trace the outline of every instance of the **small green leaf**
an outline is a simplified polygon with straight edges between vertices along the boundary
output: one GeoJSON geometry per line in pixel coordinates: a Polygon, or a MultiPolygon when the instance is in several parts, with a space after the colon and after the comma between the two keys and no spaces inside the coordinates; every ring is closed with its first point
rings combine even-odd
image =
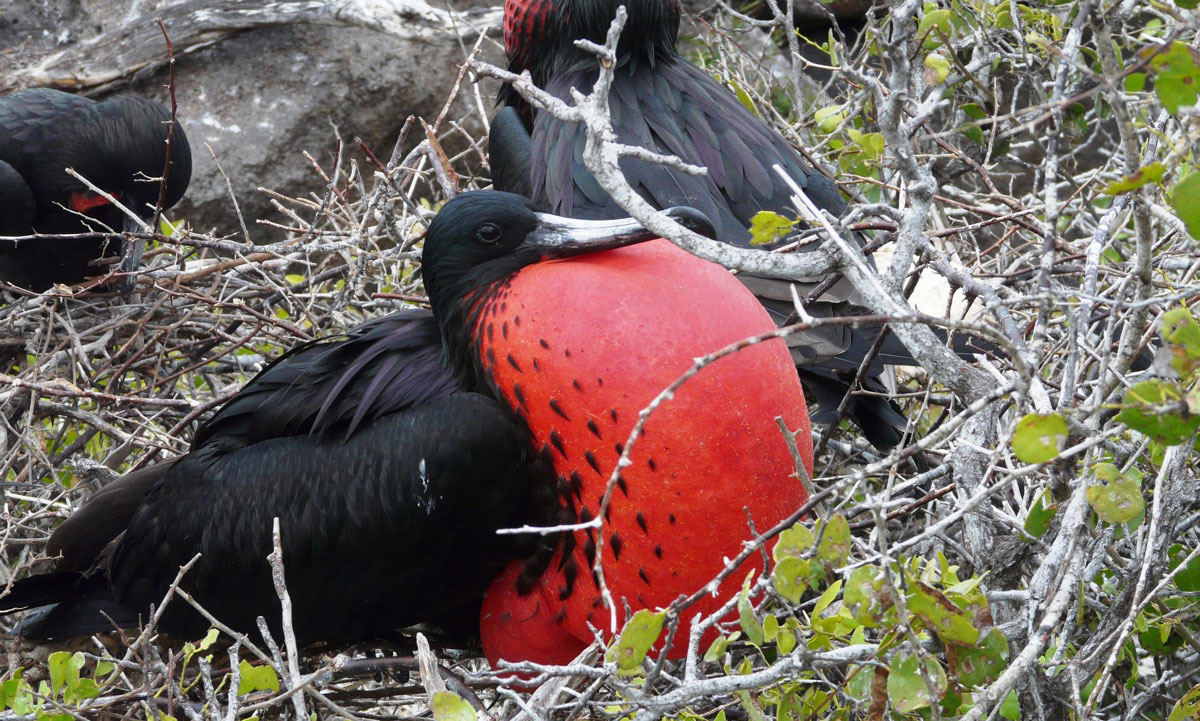
{"type": "Polygon", "coordinates": [[[79,682],[80,678],[79,672],[85,662],[85,658],[81,652],[71,653],[63,651],[50,653],[47,662],[52,692],[56,696],[65,688],[75,687],[79,682]]]}
{"type": "Polygon", "coordinates": [[[949,75],[951,67],[949,60],[940,53],[934,53],[926,56],[924,62],[925,71],[924,78],[926,85],[930,86],[939,85],[944,82],[949,75]]]}
{"type": "Polygon", "coordinates": [[[435,721],[478,721],[475,711],[468,702],[456,693],[449,691],[437,691],[433,693],[430,706],[435,721]]]}
{"type": "Polygon", "coordinates": [[[827,134],[836,131],[838,127],[846,119],[845,108],[843,105],[832,105],[817,109],[813,114],[813,119],[820,131],[827,134]]]}
{"type": "Polygon", "coordinates": [[[1193,687],[1182,696],[1174,705],[1168,717],[1168,721],[1183,721],[1200,717],[1200,685],[1193,687]]]}
{"type": "Polygon", "coordinates": [[[1144,512],[1144,501],[1139,482],[1122,474],[1116,466],[1110,463],[1099,463],[1092,469],[1100,483],[1089,484],[1086,494],[1089,503],[1103,521],[1115,524],[1127,523],[1140,515],[1144,512]]]}
{"type": "Polygon", "coordinates": [[[797,221],[791,220],[777,213],[770,211],[759,211],[752,217],[750,231],[752,245],[767,245],[775,243],[789,235],[797,224],[797,221]]]}
{"type": "Polygon", "coordinates": [[[1125,78],[1125,90],[1128,92],[1141,92],[1144,90],[1147,76],[1143,73],[1132,73],[1125,78]]]}
{"type": "Polygon", "coordinates": [[[951,18],[952,14],[950,9],[938,9],[927,12],[920,18],[918,28],[918,38],[922,39],[924,48],[928,50],[935,48],[943,44],[946,38],[950,38],[952,31],[951,18]]]}
{"type": "Polygon", "coordinates": [[[1152,162],[1133,174],[1122,179],[1111,183],[1104,187],[1101,192],[1110,195],[1122,194],[1142,187],[1148,183],[1159,183],[1166,173],[1166,166],[1159,162],[1152,162]]]}
{"type": "Polygon", "coordinates": [[[1052,496],[1048,490],[1043,490],[1039,495],[1031,507],[1025,521],[1024,530],[1031,536],[1038,538],[1042,537],[1048,530],[1057,513],[1058,507],[1053,501],[1052,496]]]}
{"type": "Polygon", "coordinates": [[[907,603],[909,610],[924,621],[927,628],[934,632],[945,644],[976,644],[979,634],[970,617],[936,589],[915,581],[911,586],[907,603]]]}
{"type": "Polygon", "coordinates": [[[1200,0],[1175,0],[1177,7],[1187,10],[1193,10],[1200,6],[1200,0]]]}
{"type": "Polygon", "coordinates": [[[720,636],[711,643],[704,655],[704,661],[709,662],[714,662],[721,658],[727,649],[730,642],[728,638],[724,636],[720,636]]]}
{"type": "Polygon", "coordinates": [[[817,558],[829,566],[840,566],[844,564],[849,556],[851,541],[851,531],[847,520],[842,514],[835,514],[824,526],[817,552],[817,558]]]}
{"type": "Polygon", "coordinates": [[[972,646],[952,645],[947,647],[947,659],[956,679],[965,686],[972,687],[983,686],[996,680],[1007,666],[1008,650],[1008,641],[998,629],[993,628],[972,646]]]}
{"type": "Polygon", "coordinates": [[[773,559],[778,562],[787,557],[801,557],[811,550],[815,539],[814,533],[800,521],[790,528],[783,531],[779,536],[773,550],[773,559]]]}
{"type": "Polygon", "coordinates": [[[277,675],[274,669],[268,665],[253,666],[247,660],[242,660],[239,665],[240,679],[238,687],[238,696],[261,690],[278,692],[280,687],[277,675]]]}
{"type": "Polygon", "coordinates": [[[757,646],[761,646],[764,641],[764,634],[762,626],[754,612],[749,596],[750,585],[756,572],[751,571],[744,581],[737,604],[741,627],[750,642],[757,646]]]}
{"type": "Polygon", "coordinates": [[[883,590],[882,572],[877,566],[865,565],[853,569],[847,579],[843,598],[844,602],[854,615],[854,619],[865,625],[876,626],[878,617],[883,611],[883,590]]]}
{"type": "Polygon", "coordinates": [[[1176,41],[1165,51],[1151,58],[1151,66],[1156,70],[1155,91],[1163,105],[1171,114],[1176,114],[1180,107],[1194,105],[1197,100],[1197,86],[1200,79],[1200,68],[1197,68],[1189,47],[1183,43],[1176,41]]]}
{"type": "Polygon", "coordinates": [[[615,660],[620,670],[625,672],[638,670],[649,651],[660,635],[665,617],[665,612],[652,612],[646,609],[641,609],[632,616],[622,631],[614,648],[615,659],[610,656],[610,660],[615,660]]]}
{"type": "Polygon", "coordinates": [[[762,626],[764,638],[764,642],[771,643],[775,641],[778,636],[779,630],[779,625],[778,618],[772,614],[768,614],[763,620],[762,626]]]}
{"type": "Polygon", "coordinates": [[[960,107],[964,114],[973,119],[978,120],[985,118],[987,114],[983,107],[975,103],[965,103],[960,107]]]}
{"type": "Polygon", "coordinates": [[[999,711],[1001,716],[1010,721],[1020,721],[1021,717],[1019,701],[1015,691],[1010,691],[1001,705],[999,711]]]}
{"type": "Polygon", "coordinates": [[[796,637],[793,631],[789,628],[785,628],[780,631],[777,642],[777,646],[781,654],[788,654],[796,647],[796,637]]]}
{"type": "Polygon", "coordinates": [[[801,598],[808,588],[806,579],[810,565],[808,560],[788,556],[775,565],[772,576],[772,583],[777,593],[791,603],[797,603],[801,598]]]}
{"type": "Polygon", "coordinates": [[[1200,240],[1200,172],[1192,172],[1173,187],[1170,193],[1170,202],[1176,214],[1184,223],[1190,235],[1195,239],[1200,240]]]}
{"type": "Polygon", "coordinates": [[[901,653],[893,660],[887,682],[888,697],[895,709],[902,713],[908,713],[930,706],[935,699],[940,699],[947,689],[947,681],[945,673],[936,660],[930,658],[925,661],[926,672],[934,685],[933,689],[929,688],[920,670],[920,662],[916,655],[901,653]]]}
{"type": "Polygon", "coordinates": [[[1123,401],[1124,408],[1117,417],[1117,420],[1165,445],[1177,445],[1189,439],[1200,425],[1200,416],[1184,415],[1185,406],[1182,395],[1176,383],[1160,380],[1148,380],[1134,385],[1127,391],[1123,401]]]}
{"type": "Polygon", "coordinates": [[[1068,428],[1065,420],[1060,413],[1049,414],[1029,414],[1019,421],[1014,432],[1012,443],[1013,450],[1018,459],[1026,463],[1044,463],[1056,458],[1065,446],[1068,435],[1068,428]]]}

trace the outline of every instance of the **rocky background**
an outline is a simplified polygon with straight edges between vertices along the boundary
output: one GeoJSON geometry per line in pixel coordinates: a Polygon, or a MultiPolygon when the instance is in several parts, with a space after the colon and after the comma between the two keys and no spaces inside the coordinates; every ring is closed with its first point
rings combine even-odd
{"type": "MultiPolygon", "coordinates": [[[[169,105],[166,43],[154,20],[161,16],[174,44],[177,113],[193,148],[194,175],[186,198],[170,215],[185,218],[198,230],[237,234],[239,225],[230,189],[255,242],[271,241],[281,233],[254,220],[278,216],[262,187],[292,197],[321,192],[323,181],[303,153],[328,169],[338,153],[338,136],[346,142],[343,151],[365,160],[354,139],[359,138],[386,162],[408,117],[415,116],[431,122],[446,112],[438,134],[449,153],[468,153],[455,167],[487,173],[482,148],[472,148],[471,139],[483,136],[483,112],[491,112],[491,86],[486,84],[478,99],[467,82],[450,98],[461,65],[482,34],[481,58],[503,64],[499,6],[478,0],[453,0],[447,3],[397,2],[396,6],[412,6],[415,17],[365,17],[331,9],[329,14],[301,12],[300,3],[272,3],[273,14],[255,10],[265,3],[203,0],[41,0],[9,3],[0,12],[0,94],[22,87],[47,85],[94,96],[133,92],[169,105]]],[[[828,28],[828,11],[814,0],[797,3],[798,24],[823,37],[828,28]]],[[[829,7],[846,18],[860,17],[869,7],[869,0],[843,0],[829,7]]],[[[712,8],[709,0],[687,2],[691,22],[712,8]]],[[[408,148],[424,137],[419,127],[401,143],[408,148]]]]}

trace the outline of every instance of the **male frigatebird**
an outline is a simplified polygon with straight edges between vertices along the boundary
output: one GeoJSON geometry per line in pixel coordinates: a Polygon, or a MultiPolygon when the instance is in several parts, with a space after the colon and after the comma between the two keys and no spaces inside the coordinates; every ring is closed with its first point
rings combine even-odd
{"type": "MultiPolygon", "coordinates": [[[[652,382],[638,387],[626,368],[635,359],[672,358],[671,343],[693,353],[694,340],[655,339],[656,331],[687,327],[687,322],[644,326],[648,336],[589,325],[564,336],[555,319],[571,326],[582,305],[595,303],[593,314],[614,310],[602,296],[567,300],[545,296],[556,272],[572,270],[575,261],[539,262],[647,240],[647,233],[631,221],[575,221],[535,214],[523,196],[479,191],[450,200],[427,228],[422,270],[434,311],[407,310],[364,324],[343,337],[302,345],[266,368],[199,430],[187,456],[126,475],[98,493],[52,535],[48,551],[61,557],[52,572],[19,580],[0,602],[3,611],[53,604],[22,627],[29,637],[63,637],[131,624],[162,598],[183,564],[202,554],[180,582],[204,607],[235,629],[253,632],[256,616],[279,617],[267,562],[273,518],[280,517],[284,559],[300,641],[362,639],[418,622],[440,622],[477,607],[480,593],[511,559],[521,558],[501,591],[530,597],[557,541],[554,537],[496,536],[497,528],[575,520],[567,496],[594,505],[595,480],[562,476],[551,457],[569,447],[574,457],[609,463],[611,448],[585,449],[581,433],[608,433],[614,444],[636,416],[625,393],[653,396],[658,380],[679,368],[678,357],[660,369],[641,359],[652,382]],[[513,402],[512,364],[528,363],[527,401],[559,393],[565,367],[574,365],[568,346],[574,346],[580,372],[592,373],[600,349],[616,357],[605,391],[600,378],[582,377],[579,391],[611,414],[591,422],[576,397],[548,404],[576,416],[577,424],[546,427],[540,415],[513,402]],[[529,343],[531,331],[556,346],[542,359],[500,339],[529,343]],[[522,272],[544,264],[546,273],[522,272]]],[[[690,528],[702,513],[688,505],[726,497],[722,489],[690,488],[692,468],[672,465],[687,446],[709,442],[701,457],[721,458],[716,431],[745,435],[782,411],[793,426],[804,428],[803,402],[796,389],[791,407],[774,393],[767,408],[748,407],[746,394],[722,391],[715,406],[729,417],[702,435],[688,425],[673,443],[670,425],[651,428],[660,477],[626,487],[647,505],[637,524],[661,523],[647,535],[663,545],[658,553],[686,570],[689,553],[710,552],[711,539],[676,552],[660,514],[666,503],[680,503],[679,528],[690,528]]],[[[745,363],[759,355],[786,359],[785,349],[764,349],[720,361],[747,375],[749,387],[772,383],[771,362],[745,363]]],[[[188,606],[175,600],[161,618],[159,630],[184,637],[202,632],[207,623],[188,606]]],[[[722,511],[704,511],[710,534],[734,551],[746,520],[738,498],[735,528],[717,531],[722,511]]],[[[793,509],[798,498],[786,459],[770,480],[791,490],[751,505],[793,509]]],[[[627,534],[634,506],[630,500],[614,507],[613,528],[627,534]]],[[[760,461],[726,460],[716,467],[754,472],[760,461]]],[[[707,226],[700,214],[685,209],[672,212],[696,229],[707,226]]],[[[772,443],[746,437],[729,447],[745,451],[772,443]]],[[[644,554],[647,541],[640,537],[628,542],[629,554],[644,554]]],[[[694,315],[694,307],[685,304],[665,315],[694,315]]],[[[668,245],[671,255],[700,262],[668,245]]],[[[634,276],[647,271],[632,257],[634,276]]],[[[739,339],[746,328],[725,333],[739,339]]]]}
{"type": "MultiPolygon", "coordinates": [[[[681,205],[697,208],[713,220],[719,241],[747,248],[750,219],[762,209],[797,218],[790,187],[772,168],[778,164],[819,208],[839,216],[847,205],[833,182],[801,158],[800,154],[713,76],[682,58],[676,48],[681,9],[677,0],[505,0],[505,43],[511,72],[530,71],[535,84],[557,97],[571,103],[570,90],[590,91],[599,73],[597,56],[574,46],[577,38],[603,43],[617,7],[624,4],[629,15],[617,51],[616,74],[609,97],[612,125],[618,142],[644,147],[709,169],[707,176],[697,177],[637,158],[623,157],[619,163],[632,188],[657,208],[681,205]]],[[[527,105],[510,86],[503,87],[490,133],[490,159],[495,187],[528,195],[550,212],[581,218],[606,218],[626,215],[583,166],[585,134],[581,124],[560,121],[527,105]]],[[[818,400],[813,422],[836,422],[836,411],[879,331],[873,327],[829,326],[792,334],[787,341],[805,386],[818,400]]],[[[907,423],[896,407],[884,396],[853,396],[846,411],[876,447],[894,447],[907,423]]],[[[825,278],[795,284],[809,314],[818,318],[861,313],[865,302],[844,279],[822,289],[817,297],[809,298],[825,278]]],[[[790,283],[742,275],[743,279],[780,325],[797,320],[790,283]]],[[[889,335],[864,381],[866,389],[882,393],[883,363],[913,364],[911,354],[889,335]]]]}
{"type": "MultiPolygon", "coordinates": [[[[108,200],[65,171],[71,168],[144,219],[151,219],[160,196],[160,181],[166,167],[170,113],[157,103],[138,97],[115,97],[100,102],[56,90],[43,88],[22,90],[0,99],[0,236],[23,236],[33,234],[70,234],[140,230],[136,223],[108,200]]],[[[93,263],[104,256],[121,256],[127,259],[122,271],[134,271],[139,253],[124,250],[123,244],[104,237],[0,241],[0,279],[37,291],[58,283],[73,283],[104,271],[93,263]]],[[[191,155],[186,136],[178,124],[172,133],[163,207],[170,208],[183,196],[191,176],[191,155]]]]}

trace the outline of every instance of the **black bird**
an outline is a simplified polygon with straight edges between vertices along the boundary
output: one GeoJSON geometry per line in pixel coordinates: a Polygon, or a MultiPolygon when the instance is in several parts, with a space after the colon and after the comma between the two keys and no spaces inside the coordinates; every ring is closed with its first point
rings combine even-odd
{"type": "MultiPolygon", "coordinates": [[[[529,71],[536,85],[569,103],[571,87],[589,92],[599,74],[597,57],[574,46],[576,38],[603,43],[617,6],[625,4],[629,15],[617,50],[617,69],[609,99],[616,141],[679,157],[686,162],[707,167],[708,175],[698,178],[636,158],[622,157],[620,166],[634,190],[656,207],[690,206],[712,218],[720,241],[748,248],[750,219],[761,209],[796,218],[789,187],[771,167],[779,165],[819,208],[839,216],[847,205],[833,182],[802,159],[798,152],[710,74],[683,59],[675,47],[681,11],[677,0],[506,0],[505,43],[511,72],[529,71]]],[[[549,212],[580,218],[611,218],[625,215],[585,168],[581,159],[586,137],[581,124],[563,122],[533,109],[509,86],[503,87],[491,126],[489,150],[495,188],[527,195],[549,212]]],[[[836,423],[838,407],[880,330],[848,327],[823,327],[789,336],[788,342],[803,382],[818,403],[813,423],[836,423]]],[[[846,412],[877,448],[896,446],[907,423],[894,404],[881,396],[852,396],[846,412]]],[[[847,281],[795,283],[807,311],[816,318],[860,314],[865,304],[847,281]]],[[[741,280],[755,293],[780,325],[797,321],[789,282],[742,275],[741,280]]],[[[889,333],[864,380],[866,390],[884,392],[880,379],[884,363],[914,364],[911,354],[889,333]]]]}
{"type": "MultiPolygon", "coordinates": [[[[0,99],[0,236],[132,231],[141,229],[118,208],[64,170],[71,168],[146,220],[151,218],[160,195],[160,179],[166,166],[170,114],[159,104],[139,97],[114,97],[101,102],[51,89],[39,88],[19,91],[0,99]]],[[[73,283],[102,271],[93,264],[100,257],[120,255],[126,259],[121,271],[135,270],[141,253],[109,238],[0,241],[0,279],[34,290],[42,290],[56,283],[73,283]]],[[[163,208],[172,207],[184,194],[191,176],[191,154],[184,130],[177,123],[171,140],[170,167],[167,173],[163,208]]]]}
{"type": "MultiPolygon", "coordinates": [[[[217,617],[239,631],[254,632],[256,616],[279,617],[268,564],[273,517],[279,518],[296,634],[302,642],[363,640],[414,623],[478,622],[478,603],[486,586],[510,560],[529,557],[522,582],[530,587],[548,564],[557,540],[495,535],[497,528],[563,522],[557,477],[544,449],[538,451],[523,420],[495,397],[473,341],[481,296],[529,263],[623,245],[652,237],[630,220],[597,225],[534,214],[526,197],[487,191],[464,194],[446,204],[427,229],[422,270],[433,311],[405,310],[364,324],[340,337],[307,343],[278,358],[198,430],[188,455],[122,477],[99,492],[52,534],[47,552],[62,556],[53,572],[19,580],[0,602],[0,612],[47,605],[21,628],[30,638],[55,638],[111,630],[113,621],[128,627],[161,600],[182,565],[202,553],[180,585],[217,617]]],[[[165,611],[158,629],[174,636],[195,636],[208,626],[191,607],[176,600],[165,611]]]]}

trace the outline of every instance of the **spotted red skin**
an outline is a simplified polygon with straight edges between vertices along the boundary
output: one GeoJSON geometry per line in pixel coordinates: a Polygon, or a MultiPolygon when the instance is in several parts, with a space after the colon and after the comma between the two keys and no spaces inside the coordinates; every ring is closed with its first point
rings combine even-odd
{"type": "Polygon", "coordinates": [[[530,54],[533,48],[540,44],[545,36],[551,8],[551,0],[506,0],[504,15],[504,31],[506,54],[510,62],[510,70],[518,73],[530,67],[530,54]]]}
{"type": "MultiPolygon", "coordinates": [[[[492,302],[480,325],[480,351],[502,396],[526,418],[536,439],[550,448],[569,498],[583,518],[596,513],[609,476],[642,408],[693,364],[695,358],[775,327],[758,301],[728,272],[659,240],[625,249],[525,267],[492,302]]],[[[625,490],[615,490],[603,533],[605,579],[620,608],[658,608],[707,584],[752,535],[747,524],[747,510],[760,531],[775,524],[807,500],[774,419],[781,414],[790,428],[800,430],[798,441],[804,462],[811,470],[811,434],[800,384],[783,340],[776,339],[745,348],[710,365],[686,383],[651,416],[624,472],[625,490]]],[[[566,569],[544,575],[535,602],[518,595],[508,574],[497,580],[487,594],[481,632],[488,659],[559,661],[592,638],[587,623],[608,630],[608,612],[596,607],[599,599],[585,551],[590,539],[581,531],[566,569]],[[578,571],[572,591],[566,594],[571,565],[578,571]],[[521,609],[522,622],[514,625],[511,609],[521,609]],[[557,638],[557,652],[545,650],[557,638]]],[[[717,608],[719,601],[708,596],[693,609],[704,614],[717,608]]],[[[729,581],[730,588],[761,563],[757,558],[729,581]]]]}

